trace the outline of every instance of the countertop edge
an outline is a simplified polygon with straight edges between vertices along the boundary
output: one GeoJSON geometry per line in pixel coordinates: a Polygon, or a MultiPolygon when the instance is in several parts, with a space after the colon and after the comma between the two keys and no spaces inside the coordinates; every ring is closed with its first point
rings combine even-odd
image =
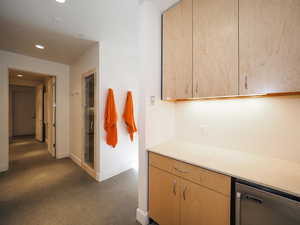
{"type": "Polygon", "coordinates": [[[226,171],[222,171],[217,169],[194,163],[187,160],[182,159],[172,156],[168,154],[165,154],[160,151],[156,151],[156,150],[152,148],[149,148],[148,147],[147,152],[151,152],[157,154],[170,158],[192,165],[196,166],[221,174],[228,176],[229,176],[232,178],[243,180],[248,182],[263,186],[269,188],[288,194],[296,197],[300,198],[300,193],[295,193],[291,191],[280,188],[280,187],[269,184],[254,180],[235,174],[230,173],[226,171]]]}

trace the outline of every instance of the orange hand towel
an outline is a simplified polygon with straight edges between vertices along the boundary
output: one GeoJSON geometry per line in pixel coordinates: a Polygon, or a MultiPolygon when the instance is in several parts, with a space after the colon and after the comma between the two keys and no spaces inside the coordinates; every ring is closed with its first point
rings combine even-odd
{"type": "Polygon", "coordinates": [[[106,143],[111,146],[114,147],[116,146],[118,141],[117,130],[117,114],[114,97],[113,91],[114,90],[110,89],[108,91],[107,99],[106,103],[104,128],[107,133],[106,139],[106,143]]]}
{"type": "Polygon", "coordinates": [[[134,116],[133,102],[132,95],[131,91],[128,91],[127,96],[125,107],[124,109],[123,118],[127,127],[128,133],[130,134],[130,138],[132,142],[133,140],[133,135],[137,130],[135,123],[134,116]]]}

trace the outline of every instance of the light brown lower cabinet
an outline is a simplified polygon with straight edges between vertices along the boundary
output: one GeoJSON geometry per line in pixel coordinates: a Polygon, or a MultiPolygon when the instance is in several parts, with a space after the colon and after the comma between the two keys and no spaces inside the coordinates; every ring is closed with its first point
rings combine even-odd
{"type": "Polygon", "coordinates": [[[149,176],[150,181],[149,185],[150,189],[149,196],[149,209],[150,209],[149,213],[153,219],[161,225],[180,225],[180,219],[179,215],[180,209],[180,179],[177,177],[154,167],[150,167],[149,176]]]}
{"type": "Polygon", "coordinates": [[[200,186],[202,185],[195,184],[189,181],[182,180],[181,183],[182,188],[181,211],[180,215],[181,215],[180,221],[181,221],[180,225],[229,225],[230,219],[230,201],[229,197],[225,196],[207,188],[200,186]]]}
{"type": "Polygon", "coordinates": [[[231,179],[230,177],[209,171],[206,172],[204,169],[192,166],[187,163],[188,167],[184,167],[184,163],[155,154],[150,152],[149,161],[149,217],[160,225],[230,225],[230,191],[231,179]],[[199,184],[193,181],[199,175],[199,184]],[[193,173],[193,180],[188,174],[192,171],[193,173]],[[171,167],[174,164],[174,171],[173,173],[171,167]],[[183,168],[188,168],[191,170],[181,169],[183,168]],[[197,176],[197,169],[200,169],[197,176]],[[219,186],[222,187],[221,193],[220,190],[219,186]],[[181,163],[182,167],[178,167],[181,163]]]}

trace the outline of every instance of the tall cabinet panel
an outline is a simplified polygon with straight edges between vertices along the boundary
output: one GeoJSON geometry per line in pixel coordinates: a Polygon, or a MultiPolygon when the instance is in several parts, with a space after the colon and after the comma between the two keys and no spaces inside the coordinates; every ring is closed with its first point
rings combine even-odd
{"type": "Polygon", "coordinates": [[[238,0],[193,0],[193,84],[193,97],[205,97],[238,95],[238,0]]]}
{"type": "Polygon", "coordinates": [[[163,76],[162,89],[163,91],[162,96],[164,100],[173,99],[188,98],[192,97],[193,84],[192,77],[192,10],[193,0],[182,0],[181,2],[166,11],[163,15],[163,64],[163,76]]]}
{"type": "Polygon", "coordinates": [[[300,37],[300,0],[240,0],[239,24],[240,36],[240,95],[279,92],[289,92],[300,91],[300,47],[299,43],[300,37]]]}

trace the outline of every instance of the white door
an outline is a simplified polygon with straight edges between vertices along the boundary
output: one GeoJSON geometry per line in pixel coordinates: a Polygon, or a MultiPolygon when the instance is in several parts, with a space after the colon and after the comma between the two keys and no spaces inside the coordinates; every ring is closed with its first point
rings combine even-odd
{"type": "Polygon", "coordinates": [[[56,86],[55,77],[52,77],[48,80],[47,85],[47,124],[48,144],[48,151],[49,151],[51,155],[55,157],[56,153],[56,105],[56,86]]]}
{"type": "Polygon", "coordinates": [[[36,108],[35,106],[36,112],[36,128],[35,126],[36,132],[36,140],[41,141],[43,141],[43,84],[36,86],[36,108]]]}

